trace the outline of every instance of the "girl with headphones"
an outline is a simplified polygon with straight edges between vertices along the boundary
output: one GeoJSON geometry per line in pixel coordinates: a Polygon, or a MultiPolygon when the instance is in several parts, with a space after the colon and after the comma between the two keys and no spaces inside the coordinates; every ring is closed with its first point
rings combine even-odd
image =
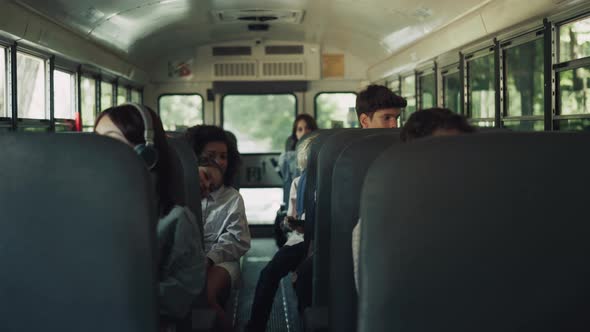
{"type": "Polygon", "coordinates": [[[164,327],[174,322],[185,320],[190,312],[191,304],[204,288],[206,277],[206,261],[202,244],[200,231],[195,217],[188,208],[176,205],[171,197],[169,188],[171,167],[170,152],[161,121],[155,112],[141,105],[129,103],[107,109],[98,116],[94,129],[95,133],[111,137],[128,145],[135,150],[152,174],[159,210],[159,219],[157,227],[159,252],[158,254],[159,296],[161,323],[164,327]]]}

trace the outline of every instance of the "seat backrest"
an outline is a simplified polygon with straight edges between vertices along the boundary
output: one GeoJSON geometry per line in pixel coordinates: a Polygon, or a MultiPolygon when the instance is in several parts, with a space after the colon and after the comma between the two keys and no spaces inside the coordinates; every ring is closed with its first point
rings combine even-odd
{"type": "Polygon", "coordinates": [[[196,217],[202,235],[203,229],[200,186],[198,168],[198,160],[191,148],[183,137],[168,139],[173,155],[171,156],[172,164],[172,177],[170,185],[172,193],[177,203],[188,207],[196,217]]]}
{"type": "Polygon", "coordinates": [[[300,141],[303,141],[307,135],[314,135],[316,136],[309,147],[306,170],[307,176],[306,187],[304,190],[304,208],[306,212],[305,221],[305,232],[304,237],[307,249],[308,248],[314,235],[315,207],[315,197],[317,173],[317,158],[320,150],[327,138],[344,129],[324,129],[312,132],[303,137],[300,141]]]}
{"type": "Polygon", "coordinates": [[[356,331],[357,318],[357,294],[354,282],[351,241],[353,228],[358,221],[361,191],[365,175],[372,162],[389,146],[400,143],[399,130],[371,131],[370,135],[353,141],[344,148],[335,161],[331,179],[332,185],[330,225],[330,237],[327,246],[329,253],[329,259],[326,263],[329,269],[328,274],[329,282],[326,286],[329,292],[328,306],[329,310],[330,327],[332,331],[356,331]]]}
{"type": "Polygon", "coordinates": [[[155,227],[157,220],[154,190],[146,167],[131,148],[110,138],[94,135],[28,134],[0,133],[0,177],[2,181],[0,188],[0,259],[3,271],[0,275],[0,323],[2,331],[61,331],[74,329],[94,332],[103,331],[157,331],[155,240],[155,227]]]}
{"type": "Polygon", "coordinates": [[[590,296],[588,284],[590,277],[590,226],[582,209],[587,203],[587,188],[580,182],[586,179],[580,176],[590,168],[590,156],[585,152],[590,144],[590,135],[563,133],[500,133],[426,139],[389,148],[373,163],[364,181],[361,204],[362,231],[361,238],[359,331],[480,331],[584,331],[590,329],[587,300],[590,296]]]}
{"type": "MultiPolygon", "coordinates": [[[[384,130],[348,129],[343,129],[338,132],[326,138],[320,149],[317,160],[316,195],[314,243],[313,274],[313,306],[324,306],[328,304],[330,277],[329,271],[330,251],[330,229],[332,221],[331,213],[332,197],[333,192],[332,187],[332,176],[335,162],[342,150],[353,142],[362,138],[384,130]]],[[[394,132],[399,135],[398,129],[385,129],[386,132],[394,132]]]]}

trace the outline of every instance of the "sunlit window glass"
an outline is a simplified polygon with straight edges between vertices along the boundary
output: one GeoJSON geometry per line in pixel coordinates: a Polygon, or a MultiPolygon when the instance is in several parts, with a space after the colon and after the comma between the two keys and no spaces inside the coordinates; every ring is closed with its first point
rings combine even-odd
{"type": "Polygon", "coordinates": [[[562,62],[578,59],[590,56],[590,17],[589,17],[563,25],[559,29],[559,61],[562,62]]]}
{"type": "Polygon", "coordinates": [[[559,90],[560,114],[565,115],[590,113],[590,67],[584,67],[565,71],[559,73],[559,90]]]}
{"type": "Polygon", "coordinates": [[[240,193],[243,197],[248,224],[252,225],[255,224],[273,224],[276,216],[276,211],[279,209],[283,199],[283,188],[241,188],[240,193]]]}
{"type": "Polygon", "coordinates": [[[415,77],[414,75],[410,75],[403,78],[402,79],[402,85],[401,92],[403,97],[415,96],[415,77]]]}
{"type": "Polygon", "coordinates": [[[543,51],[544,47],[543,39],[539,39],[505,50],[506,85],[507,113],[510,116],[530,116],[537,115],[542,116],[544,113],[544,55],[543,51]]]}
{"type": "Polygon", "coordinates": [[[231,131],[237,137],[240,153],[258,153],[281,152],[284,148],[286,139],[290,136],[296,111],[296,97],[289,94],[268,94],[266,95],[229,95],[223,98],[223,125],[225,129],[231,131]]]}
{"type": "Polygon", "coordinates": [[[510,129],[514,131],[544,131],[544,120],[504,120],[504,127],[510,129]]]}
{"type": "Polygon", "coordinates": [[[75,119],[75,75],[63,71],[55,70],[54,73],[54,117],[57,119],[75,119]]]}
{"type": "Polygon", "coordinates": [[[400,93],[400,88],[399,79],[395,79],[391,81],[390,80],[387,84],[387,87],[394,93],[399,95],[400,93]]]}
{"type": "Polygon", "coordinates": [[[201,96],[197,95],[164,95],[159,98],[159,112],[165,131],[182,131],[190,127],[204,123],[203,122],[203,100],[201,96]]]}
{"type": "Polygon", "coordinates": [[[494,64],[495,62],[492,54],[468,61],[468,69],[469,89],[470,97],[469,101],[470,113],[470,117],[475,119],[486,118],[495,118],[495,77],[494,64]]]}
{"type": "Polygon", "coordinates": [[[455,112],[459,113],[461,109],[461,81],[459,72],[453,72],[455,73],[450,73],[443,76],[443,86],[444,90],[443,92],[444,102],[444,106],[449,109],[455,112]]]}
{"type": "Polygon", "coordinates": [[[113,84],[106,82],[102,81],[104,82],[101,82],[101,110],[104,110],[113,106],[114,106],[113,91],[113,84]]]}
{"type": "Polygon", "coordinates": [[[7,105],[6,76],[6,49],[0,46],[0,117],[11,117],[8,111],[7,105]]]}
{"type": "Polygon", "coordinates": [[[135,103],[141,103],[141,94],[140,92],[136,90],[132,90],[131,93],[131,101],[135,103]]]}
{"type": "Polygon", "coordinates": [[[119,105],[123,104],[127,102],[127,88],[126,88],[123,86],[118,86],[117,89],[117,105],[119,105]]]}
{"type": "Polygon", "coordinates": [[[355,108],[356,98],[356,93],[319,93],[315,100],[315,106],[317,118],[317,123],[319,128],[337,128],[335,127],[347,128],[358,127],[358,121],[355,108]]]}
{"type": "Polygon", "coordinates": [[[91,131],[94,125],[96,113],[96,81],[93,79],[85,77],[81,77],[81,94],[80,98],[81,106],[83,129],[85,131],[91,131]]]}
{"type": "Polygon", "coordinates": [[[569,119],[561,120],[558,122],[559,130],[562,131],[590,131],[590,118],[582,118],[578,119],[569,119]]]}
{"type": "Polygon", "coordinates": [[[434,74],[428,74],[430,75],[421,76],[420,79],[421,105],[422,103],[421,108],[424,109],[430,108],[436,106],[435,93],[435,78],[434,74]]]}
{"type": "Polygon", "coordinates": [[[46,104],[46,70],[47,60],[21,52],[17,52],[17,80],[18,94],[17,98],[18,112],[18,117],[28,119],[49,119],[49,113],[46,104]]]}

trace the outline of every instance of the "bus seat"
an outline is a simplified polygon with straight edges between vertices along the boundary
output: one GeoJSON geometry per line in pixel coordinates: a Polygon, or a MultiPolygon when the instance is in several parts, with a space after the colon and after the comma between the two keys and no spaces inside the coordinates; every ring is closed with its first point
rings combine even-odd
{"type": "Polygon", "coordinates": [[[172,170],[173,178],[170,184],[172,193],[176,201],[181,204],[187,206],[196,217],[202,235],[203,232],[201,200],[198,169],[198,160],[191,148],[184,138],[181,137],[177,138],[168,138],[172,153],[172,170]]]}
{"type": "Polygon", "coordinates": [[[403,331],[586,331],[590,330],[590,316],[588,312],[590,269],[590,223],[586,220],[587,190],[584,175],[590,167],[590,155],[585,152],[590,144],[590,135],[579,133],[508,133],[431,138],[389,148],[372,164],[364,182],[361,201],[362,232],[361,237],[359,328],[360,332],[403,331]]]}
{"type": "Polygon", "coordinates": [[[309,135],[315,135],[316,137],[310,145],[309,147],[306,171],[307,173],[307,184],[304,190],[304,204],[306,216],[306,221],[304,229],[304,239],[306,243],[306,247],[308,247],[311,239],[313,238],[314,228],[313,224],[315,220],[315,209],[313,208],[315,205],[315,196],[317,177],[317,158],[320,150],[327,138],[344,129],[321,129],[304,135],[300,141],[302,141],[309,135]]]}
{"type": "Polygon", "coordinates": [[[385,149],[394,144],[399,144],[399,130],[385,129],[378,132],[371,131],[370,135],[354,141],[344,148],[336,160],[331,178],[332,184],[330,226],[330,239],[326,245],[330,259],[325,264],[329,267],[328,282],[325,286],[328,290],[329,325],[331,331],[356,331],[357,315],[357,294],[354,281],[351,241],[353,227],[358,223],[361,191],[364,178],[371,164],[385,149]]]}
{"type": "Polygon", "coordinates": [[[63,331],[67,330],[137,332],[157,332],[157,294],[155,230],[157,219],[155,196],[148,171],[132,149],[112,139],[96,135],[69,135],[8,133],[0,135],[0,145],[2,184],[0,188],[0,247],[0,259],[3,271],[0,275],[0,294],[4,300],[0,306],[0,323],[3,331],[63,331]]]}
{"type": "MultiPolygon", "coordinates": [[[[334,134],[326,139],[319,153],[317,160],[315,232],[314,244],[313,293],[313,306],[324,306],[328,304],[328,293],[330,282],[329,266],[330,256],[330,229],[332,222],[331,208],[333,191],[332,188],[332,181],[333,171],[337,159],[340,154],[346,147],[363,138],[378,133],[393,133],[399,137],[399,130],[391,129],[376,129],[372,130],[354,129],[347,129],[334,134]]],[[[363,159],[357,159],[358,164],[363,159]]],[[[389,142],[394,139],[388,139],[389,142]]]]}

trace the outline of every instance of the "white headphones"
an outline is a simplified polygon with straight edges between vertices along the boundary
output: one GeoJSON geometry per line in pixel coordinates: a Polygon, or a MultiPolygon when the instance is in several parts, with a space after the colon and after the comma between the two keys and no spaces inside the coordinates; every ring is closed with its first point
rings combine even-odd
{"type": "Polygon", "coordinates": [[[148,169],[151,170],[155,167],[158,161],[159,156],[154,144],[154,137],[153,120],[150,111],[142,105],[135,103],[126,103],[120,106],[131,106],[135,108],[139,113],[143,119],[144,127],[144,135],[145,143],[136,145],[134,149],[139,156],[144,160],[148,169]]]}

